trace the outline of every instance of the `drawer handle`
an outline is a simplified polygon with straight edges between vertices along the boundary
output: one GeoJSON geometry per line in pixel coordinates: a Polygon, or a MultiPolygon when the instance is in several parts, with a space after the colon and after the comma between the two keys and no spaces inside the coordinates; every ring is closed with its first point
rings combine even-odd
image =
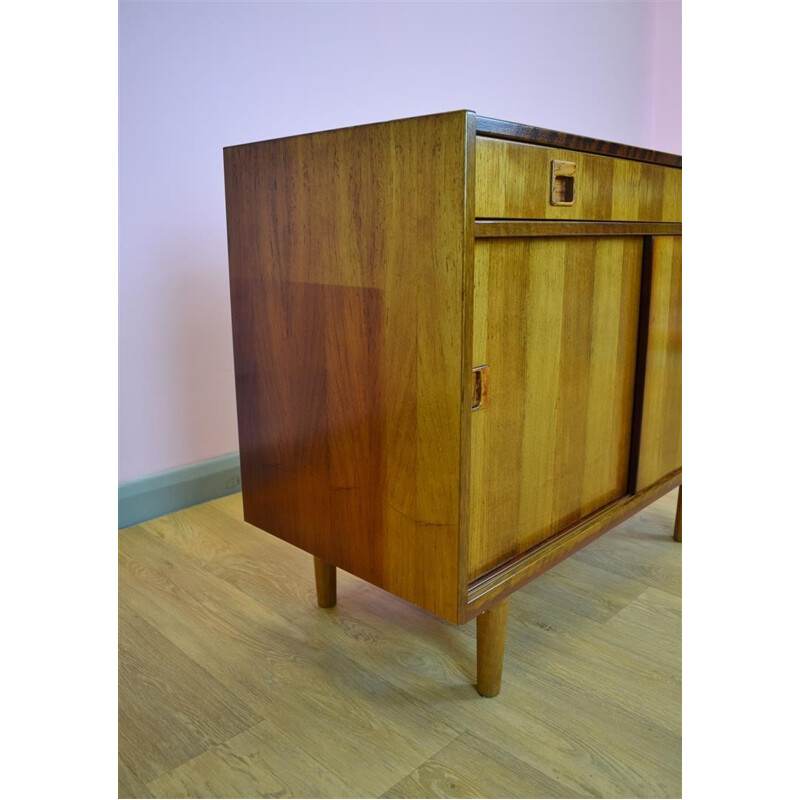
{"type": "Polygon", "coordinates": [[[577,169],[576,163],[572,162],[557,160],[552,160],[551,204],[555,206],[569,206],[573,205],[575,198],[575,177],[577,169]]]}
{"type": "Polygon", "coordinates": [[[488,403],[489,368],[487,364],[472,368],[473,381],[471,410],[475,411],[485,407],[488,403]]]}

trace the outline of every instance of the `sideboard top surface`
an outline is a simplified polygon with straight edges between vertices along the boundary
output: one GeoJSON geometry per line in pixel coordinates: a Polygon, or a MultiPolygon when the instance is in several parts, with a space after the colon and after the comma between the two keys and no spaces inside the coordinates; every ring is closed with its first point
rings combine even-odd
{"type": "Polygon", "coordinates": [[[649,163],[678,168],[682,168],[682,156],[563,132],[485,117],[476,116],[477,134],[589,153],[649,163]]]}
{"type": "MultiPolygon", "coordinates": [[[[682,169],[682,156],[644,148],[544,128],[477,115],[472,111],[461,109],[461,113],[475,115],[476,133],[481,135],[589,153],[611,157],[644,162],[682,169]]],[[[334,130],[344,130],[349,128],[340,128],[297,135],[313,135],[317,133],[328,133],[334,130]]],[[[244,147],[262,142],[252,142],[223,148],[244,147]]],[[[401,120],[392,120],[379,123],[368,123],[368,125],[390,124],[401,120]]],[[[438,116],[455,113],[451,111],[426,116],[438,116]]],[[[351,127],[365,127],[365,124],[351,127]]],[[[279,137],[289,139],[294,137],[279,137]]]]}

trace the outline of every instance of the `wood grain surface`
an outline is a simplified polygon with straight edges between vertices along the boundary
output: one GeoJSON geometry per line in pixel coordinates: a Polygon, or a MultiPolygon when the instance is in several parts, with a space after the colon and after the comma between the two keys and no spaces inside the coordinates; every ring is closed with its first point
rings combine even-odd
{"type": "MultiPolygon", "coordinates": [[[[622,496],[625,473],[638,474],[637,488],[651,486],[680,467],[666,441],[675,429],[674,356],[669,357],[668,376],[640,378],[643,413],[632,414],[636,312],[643,237],[655,237],[655,261],[672,263],[679,252],[681,171],[665,154],[622,152],[619,146],[480,118],[461,111],[225,148],[224,153],[237,399],[245,515],[247,520],[314,555],[451,621],[469,620],[471,583],[622,496]],[[567,208],[550,205],[552,161],[575,162],[575,203],[567,208]],[[492,377],[492,402],[474,414],[469,411],[472,368],[487,363],[492,377]]],[[[648,370],[657,370],[663,351],[658,332],[647,344],[648,370]]],[[[652,287],[655,314],[663,286],[659,277],[652,287]]]]}
{"type": "Polygon", "coordinates": [[[472,417],[469,576],[471,580],[540,542],[624,494],[627,485],[642,248],[641,239],[616,238],[576,239],[480,239],[476,244],[473,357],[476,364],[488,364],[492,374],[491,402],[472,417]]]}
{"type": "Polygon", "coordinates": [[[257,722],[260,718],[250,708],[145,620],[138,616],[128,604],[122,604],[119,622],[119,661],[120,681],[122,685],[137,684],[137,692],[120,692],[119,715],[120,745],[130,771],[145,782],[228,739],[257,722]],[[201,695],[204,703],[198,704],[194,701],[201,695]]]}
{"type": "Polygon", "coordinates": [[[120,635],[125,654],[120,673],[120,797],[636,797],[681,796],[681,690],[680,579],[681,548],[671,540],[677,490],[652,505],[516,593],[510,603],[502,693],[489,702],[474,692],[475,645],[474,626],[453,626],[340,570],[338,606],[329,610],[317,609],[311,556],[243,522],[240,494],[197,506],[120,532],[120,635]]]}
{"type": "Polygon", "coordinates": [[[505,562],[469,583],[464,620],[470,620],[501,598],[509,595],[582,549],[662,496],[681,484],[681,472],[677,471],[639,493],[626,495],[517,556],[505,562]]]}
{"type": "Polygon", "coordinates": [[[502,678],[509,600],[505,598],[480,614],[476,619],[477,633],[477,690],[483,697],[495,697],[500,691],[502,678]]]}
{"type": "Polygon", "coordinates": [[[519,221],[499,220],[476,220],[474,224],[474,234],[476,238],[548,236],[596,236],[600,235],[623,236],[680,235],[682,231],[682,223],[636,222],[559,221],[530,220],[519,221]]]}
{"type": "Polygon", "coordinates": [[[619,158],[645,162],[678,168],[682,168],[682,156],[599,139],[542,128],[530,125],[480,116],[476,117],[477,132],[496,138],[505,139],[619,158]]]}
{"type": "Polygon", "coordinates": [[[246,520],[329,562],[453,621],[458,617],[459,503],[461,410],[466,379],[462,369],[462,294],[471,238],[467,221],[467,113],[459,112],[226,148],[225,167],[237,403],[246,520]]]}
{"type": "MultiPolygon", "coordinates": [[[[314,772],[306,772],[297,780],[312,781],[318,796],[326,796],[340,784],[361,786],[361,792],[378,794],[447,744],[457,733],[444,722],[430,719],[418,704],[407,703],[404,694],[375,673],[352,661],[343,650],[332,649],[281,613],[281,604],[273,593],[264,605],[185,555],[144,525],[126,529],[120,551],[121,592],[131,613],[145,620],[196,666],[224,687],[244,708],[237,721],[236,734],[251,727],[254,714],[265,741],[282,739],[285,751],[313,755],[314,772]],[[341,729],[349,731],[345,738],[331,734],[341,729]],[[380,696],[381,704],[366,700],[380,696]]],[[[156,704],[149,709],[148,724],[161,727],[162,740],[149,739],[158,749],[155,755],[140,754],[162,781],[172,770],[162,771],[174,749],[171,740],[185,720],[171,721],[156,704]]],[[[135,697],[151,678],[148,672],[141,670],[122,683],[121,698],[135,697]]],[[[203,687],[186,689],[198,714],[211,712],[203,687]]],[[[316,608],[312,562],[308,556],[306,587],[316,614],[329,617],[333,612],[316,608]]],[[[161,671],[168,691],[177,691],[167,677],[172,662],[165,658],[161,671]]],[[[247,526],[227,516],[224,528],[246,532],[247,526]]],[[[182,796],[156,786],[148,779],[149,789],[162,797],[182,796]]],[[[124,758],[130,766],[129,752],[139,753],[122,739],[124,758]]],[[[289,569],[284,582],[298,582],[289,569]]],[[[206,560],[214,560],[214,550],[207,552],[206,560]]],[[[183,684],[181,674],[176,674],[177,687],[183,684]]],[[[189,518],[197,518],[203,511],[195,511],[189,518]]]]}
{"type": "Polygon", "coordinates": [[[476,144],[476,218],[504,219],[602,220],[668,222],[681,222],[681,170],[657,165],[488,138],[478,136],[476,144]],[[573,204],[569,206],[555,206],[550,203],[551,164],[555,160],[573,161],[577,165],[573,204]]]}
{"type": "Polygon", "coordinates": [[[336,605],[336,567],[314,556],[314,564],[317,599],[318,605],[322,608],[330,608],[336,605]]]}
{"type": "Polygon", "coordinates": [[[681,303],[682,281],[682,237],[655,237],[653,241],[651,290],[638,471],[637,490],[644,489],[672,471],[681,467],[682,461],[681,427],[682,423],[682,307],[681,303]]]}
{"type": "Polygon", "coordinates": [[[464,733],[380,797],[385,798],[433,798],[446,797],[469,798],[504,798],[521,797],[520,786],[526,786],[524,797],[560,798],[572,796],[570,792],[539,770],[507,753],[503,748],[472,733],[464,733]],[[491,765],[491,769],[478,776],[475,769],[476,764],[491,765]]]}

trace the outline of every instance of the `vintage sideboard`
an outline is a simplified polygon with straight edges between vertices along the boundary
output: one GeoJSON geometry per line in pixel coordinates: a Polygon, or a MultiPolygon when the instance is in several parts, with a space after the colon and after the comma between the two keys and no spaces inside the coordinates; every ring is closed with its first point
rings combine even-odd
{"type": "MultiPolygon", "coordinates": [[[[224,158],[237,403],[245,520],[314,555],[319,605],[336,604],[336,566],[456,624],[477,618],[477,689],[487,697],[499,692],[509,594],[681,483],[681,157],[482,117],[468,110],[225,147],[224,158]]],[[[680,542],[680,498],[674,538],[680,542]]]]}

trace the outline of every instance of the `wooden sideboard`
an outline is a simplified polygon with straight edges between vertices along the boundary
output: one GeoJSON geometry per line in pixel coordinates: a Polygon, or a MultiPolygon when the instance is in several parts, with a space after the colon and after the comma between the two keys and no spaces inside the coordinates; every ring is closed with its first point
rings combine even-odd
{"type": "Polygon", "coordinates": [[[227,147],[224,156],[236,386],[245,520],[313,554],[320,606],[336,604],[336,566],[454,623],[478,619],[478,692],[491,697],[500,689],[508,598],[513,591],[681,483],[681,157],[477,116],[468,110],[227,147]]]}

